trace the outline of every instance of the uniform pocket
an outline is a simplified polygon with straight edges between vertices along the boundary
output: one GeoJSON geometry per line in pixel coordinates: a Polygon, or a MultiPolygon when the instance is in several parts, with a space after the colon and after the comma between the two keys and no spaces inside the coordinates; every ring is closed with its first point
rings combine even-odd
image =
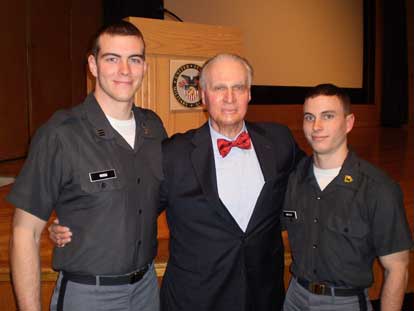
{"type": "Polygon", "coordinates": [[[117,172],[114,170],[103,170],[99,171],[87,173],[83,173],[80,177],[80,182],[81,188],[84,192],[91,193],[97,193],[118,190],[123,188],[123,184],[118,176],[117,172]]]}
{"type": "Polygon", "coordinates": [[[281,215],[283,228],[287,230],[288,234],[289,242],[292,245],[296,245],[299,243],[303,243],[303,241],[307,236],[306,230],[306,226],[304,222],[304,216],[302,212],[297,210],[289,209],[284,209],[281,215]]]}
{"type": "Polygon", "coordinates": [[[335,216],[328,219],[327,224],[327,228],[330,230],[342,235],[347,236],[351,238],[362,238],[366,236],[369,232],[369,226],[361,221],[355,221],[351,222],[342,220],[339,216],[335,216]]]}
{"type": "Polygon", "coordinates": [[[293,228],[299,225],[303,224],[303,218],[301,214],[297,211],[292,209],[284,209],[282,212],[282,217],[281,215],[282,223],[287,230],[289,227],[293,227],[293,228]]]}

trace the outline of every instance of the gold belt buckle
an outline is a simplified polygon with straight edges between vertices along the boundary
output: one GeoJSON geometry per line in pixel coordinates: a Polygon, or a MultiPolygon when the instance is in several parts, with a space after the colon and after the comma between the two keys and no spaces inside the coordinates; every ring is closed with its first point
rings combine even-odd
{"type": "Polygon", "coordinates": [[[311,283],[310,286],[310,291],[315,294],[320,295],[324,295],[325,293],[326,288],[325,284],[313,283],[311,283]]]}

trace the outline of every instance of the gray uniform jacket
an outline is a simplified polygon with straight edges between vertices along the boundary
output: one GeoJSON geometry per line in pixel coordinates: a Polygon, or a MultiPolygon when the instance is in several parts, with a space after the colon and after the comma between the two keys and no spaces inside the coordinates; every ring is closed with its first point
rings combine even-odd
{"type": "Polygon", "coordinates": [[[401,189],[398,184],[393,181],[384,173],[369,163],[361,159],[353,152],[349,153],[337,177],[321,192],[313,172],[313,164],[312,157],[302,160],[290,177],[284,207],[282,219],[288,231],[293,260],[291,271],[297,277],[316,282],[324,282],[331,286],[345,287],[368,288],[373,282],[372,265],[375,258],[411,248],[412,242],[410,231],[405,214],[401,189]]]}
{"type": "Polygon", "coordinates": [[[133,111],[136,123],[136,135],[134,149],[112,128],[93,95],[91,93],[82,104],[69,110],[57,112],[49,121],[38,130],[31,144],[29,155],[7,199],[16,206],[44,220],[48,219],[54,209],[62,225],[70,227],[73,233],[73,240],[66,247],[54,249],[53,268],[79,274],[104,275],[124,274],[135,270],[152,261],[156,255],[157,241],[157,211],[159,203],[159,187],[162,179],[161,156],[161,142],[166,136],[162,123],[156,114],[149,110],[133,107],[133,111]]]}

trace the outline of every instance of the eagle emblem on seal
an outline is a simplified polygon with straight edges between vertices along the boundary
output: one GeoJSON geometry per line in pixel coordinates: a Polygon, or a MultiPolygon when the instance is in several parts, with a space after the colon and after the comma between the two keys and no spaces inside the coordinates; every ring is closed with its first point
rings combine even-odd
{"type": "Polygon", "coordinates": [[[201,69],[200,65],[188,63],[182,66],[177,69],[174,75],[172,83],[172,87],[174,96],[179,103],[186,107],[191,108],[197,107],[201,105],[201,101],[199,91],[199,77],[201,69]]]}

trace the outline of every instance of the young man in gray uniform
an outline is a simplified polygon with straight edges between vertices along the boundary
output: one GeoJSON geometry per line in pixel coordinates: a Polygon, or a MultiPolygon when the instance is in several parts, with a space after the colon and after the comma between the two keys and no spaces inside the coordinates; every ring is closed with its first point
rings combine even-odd
{"type": "Polygon", "coordinates": [[[372,310],[367,295],[367,290],[373,283],[372,267],[374,259],[378,257],[384,268],[384,281],[381,298],[381,310],[400,310],[407,282],[408,272],[409,250],[412,246],[412,241],[404,210],[402,194],[399,186],[380,170],[360,158],[347,147],[347,135],[352,129],[354,122],[354,116],[350,111],[350,100],[344,91],[331,84],[321,84],[312,89],[305,99],[303,128],[306,138],[313,150],[313,156],[302,160],[290,177],[282,217],[288,232],[293,262],[291,268],[293,276],[287,294],[283,310],[342,310],[372,310]]]}
{"type": "Polygon", "coordinates": [[[156,231],[157,210],[159,203],[159,186],[162,178],[161,157],[161,142],[166,136],[162,123],[156,114],[151,111],[135,107],[133,103],[134,94],[141,84],[146,71],[145,46],[141,32],[129,22],[122,22],[105,27],[98,32],[88,62],[90,70],[97,80],[95,89],[82,104],[66,111],[57,112],[47,123],[40,128],[33,139],[27,160],[8,198],[16,206],[11,243],[11,258],[13,282],[20,310],[41,310],[39,244],[40,234],[54,209],[62,225],[70,227],[73,233],[72,243],[63,248],[55,248],[52,267],[60,272],[51,305],[51,310],[159,310],[159,302],[157,281],[153,263],[157,248],[156,231]]]}

